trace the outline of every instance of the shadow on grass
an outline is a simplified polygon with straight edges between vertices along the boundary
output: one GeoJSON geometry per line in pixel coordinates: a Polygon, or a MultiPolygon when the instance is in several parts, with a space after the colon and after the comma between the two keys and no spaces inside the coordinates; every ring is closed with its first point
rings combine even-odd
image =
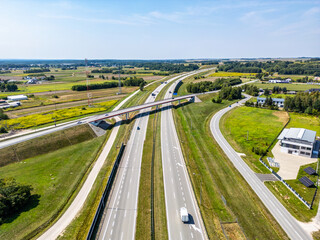
{"type": "Polygon", "coordinates": [[[38,205],[40,201],[40,195],[36,194],[33,195],[32,194],[27,204],[22,208],[21,207],[21,211],[12,213],[11,216],[8,217],[3,219],[2,223],[10,223],[14,221],[15,219],[19,217],[21,213],[26,212],[27,212],[32,209],[38,206],[38,205]]]}

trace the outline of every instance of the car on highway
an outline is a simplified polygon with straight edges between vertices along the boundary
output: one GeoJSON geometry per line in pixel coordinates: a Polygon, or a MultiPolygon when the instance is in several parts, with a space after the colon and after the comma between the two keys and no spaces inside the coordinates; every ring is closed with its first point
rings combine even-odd
{"type": "Polygon", "coordinates": [[[80,121],[78,121],[77,124],[82,124],[82,122],[80,121]]]}
{"type": "Polygon", "coordinates": [[[170,90],[169,93],[172,93],[170,90]]]}
{"type": "Polygon", "coordinates": [[[138,125],[137,130],[140,130],[140,127],[138,125]]]}
{"type": "Polygon", "coordinates": [[[231,105],[228,106],[231,107],[231,105]]]}
{"type": "Polygon", "coordinates": [[[187,223],[189,221],[189,217],[187,209],[185,207],[181,207],[180,210],[180,217],[182,222],[187,223]]]}
{"type": "Polygon", "coordinates": [[[105,114],[105,116],[108,116],[108,114],[105,114]]]}

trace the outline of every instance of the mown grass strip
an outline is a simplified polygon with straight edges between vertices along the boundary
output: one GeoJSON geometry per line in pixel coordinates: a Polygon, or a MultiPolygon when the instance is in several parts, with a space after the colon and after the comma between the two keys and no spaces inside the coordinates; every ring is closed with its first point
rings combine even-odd
{"type": "Polygon", "coordinates": [[[224,222],[229,221],[233,222],[237,221],[243,230],[248,239],[288,239],[284,232],[253,191],[234,167],[214,140],[211,135],[209,127],[209,122],[213,114],[230,103],[226,101],[222,104],[215,104],[211,102],[212,95],[209,95],[201,97],[202,103],[195,103],[187,105],[181,108],[177,108],[174,112],[177,130],[186,161],[187,167],[201,212],[210,239],[226,239],[221,228],[220,221],[224,222]],[[200,191],[201,193],[201,205],[200,202],[200,191]],[[224,204],[223,198],[226,200],[224,204]]]}

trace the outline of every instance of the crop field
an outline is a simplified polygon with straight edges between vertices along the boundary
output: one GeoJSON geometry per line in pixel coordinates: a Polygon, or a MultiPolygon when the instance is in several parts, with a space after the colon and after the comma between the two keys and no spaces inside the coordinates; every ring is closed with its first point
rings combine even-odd
{"type": "Polygon", "coordinates": [[[210,120],[213,114],[223,107],[227,106],[231,103],[225,100],[222,104],[212,103],[211,100],[214,95],[210,94],[211,95],[201,96],[202,103],[193,103],[176,109],[174,113],[177,130],[189,174],[205,225],[210,239],[226,239],[221,226],[229,223],[234,223],[232,227],[225,226],[228,230],[228,236],[240,236],[244,233],[247,239],[256,239],[258,235],[260,239],[288,239],[286,235],[252,190],[222,151],[214,140],[210,132],[209,125],[210,120]],[[201,196],[201,205],[200,202],[200,194],[201,196]]]}
{"type": "Polygon", "coordinates": [[[255,77],[256,74],[254,73],[246,73],[230,72],[226,72],[218,71],[220,72],[216,72],[209,75],[209,76],[214,77],[223,77],[221,78],[226,77],[255,77]]]}
{"type": "Polygon", "coordinates": [[[33,200],[21,213],[14,216],[5,223],[0,226],[0,239],[30,239],[34,234],[41,230],[39,227],[49,221],[52,221],[65,205],[76,189],[88,169],[94,160],[106,136],[102,136],[88,141],[61,149],[47,154],[41,155],[8,165],[0,168],[0,177],[5,178],[14,177],[19,183],[23,184],[32,185],[33,189],[33,200]]]}
{"type": "Polygon", "coordinates": [[[6,120],[0,122],[0,126],[2,126],[10,130],[15,129],[24,129],[29,128],[54,122],[55,121],[59,121],[79,116],[110,110],[109,109],[113,106],[119,101],[116,100],[110,100],[110,101],[99,103],[93,107],[81,106],[64,109],[53,111],[44,112],[44,113],[33,114],[26,116],[13,119],[6,120]]]}
{"type": "Polygon", "coordinates": [[[247,154],[243,158],[255,172],[270,173],[258,160],[260,156],[253,152],[252,149],[255,148],[266,150],[273,140],[276,137],[288,120],[288,115],[286,112],[278,111],[274,111],[266,109],[256,108],[243,106],[230,111],[223,116],[220,125],[222,132],[228,141],[234,148],[238,152],[247,154]]]}
{"type": "Polygon", "coordinates": [[[301,83],[295,83],[289,84],[281,83],[277,84],[271,83],[253,82],[255,83],[251,83],[259,88],[272,90],[273,88],[273,87],[277,86],[282,87],[280,88],[286,87],[288,91],[304,91],[308,90],[312,88],[315,88],[320,89],[320,86],[318,85],[313,85],[301,83]]]}

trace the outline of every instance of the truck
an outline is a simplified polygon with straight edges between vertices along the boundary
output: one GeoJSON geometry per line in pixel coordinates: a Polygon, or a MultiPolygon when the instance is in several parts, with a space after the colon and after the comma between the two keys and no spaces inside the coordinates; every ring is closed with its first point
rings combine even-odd
{"type": "Polygon", "coordinates": [[[185,207],[181,207],[180,210],[180,217],[182,222],[187,223],[189,221],[189,217],[187,209],[185,207]]]}

